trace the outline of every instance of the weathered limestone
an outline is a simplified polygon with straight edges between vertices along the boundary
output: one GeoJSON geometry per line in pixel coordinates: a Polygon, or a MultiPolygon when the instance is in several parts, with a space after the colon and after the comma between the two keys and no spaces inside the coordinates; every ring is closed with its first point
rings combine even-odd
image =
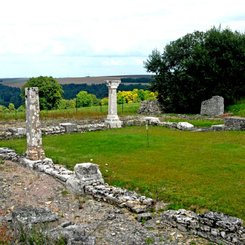
{"type": "Polygon", "coordinates": [[[66,123],[60,123],[60,126],[64,128],[66,133],[78,132],[76,131],[78,131],[77,124],[73,123],[68,123],[70,122],[66,123]]]}
{"type": "Polygon", "coordinates": [[[138,114],[152,115],[161,114],[162,112],[160,103],[156,100],[145,100],[147,101],[142,101],[140,105],[140,107],[138,111],[138,114]]]}
{"type": "Polygon", "coordinates": [[[84,187],[87,185],[93,184],[94,183],[99,184],[103,184],[104,182],[102,175],[98,167],[98,165],[91,163],[79,163],[81,164],[76,164],[74,168],[75,175],[71,176],[66,182],[66,185],[69,190],[75,194],[79,194],[83,195],[84,193],[84,187]]]}
{"type": "Polygon", "coordinates": [[[207,212],[203,214],[197,214],[191,211],[188,211],[184,209],[178,210],[169,210],[165,211],[162,215],[162,222],[167,223],[177,228],[182,231],[187,231],[193,234],[198,235],[216,243],[220,244],[220,243],[224,244],[231,245],[235,244],[240,245],[244,244],[245,235],[245,231],[243,226],[243,222],[241,219],[223,214],[224,213],[211,212],[207,212]]]}
{"type": "Polygon", "coordinates": [[[37,87],[34,87],[30,88],[25,88],[26,106],[26,126],[27,146],[26,157],[31,160],[40,160],[45,158],[45,156],[44,152],[42,148],[42,140],[40,124],[39,117],[40,108],[39,107],[39,100],[38,89],[37,87]]]}
{"type": "Polygon", "coordinates": [[[117,89],[120,83],[120,80],[108,80],[106,81],[109,92],[108,99],[109,97],[108,106],[108,113],[107,118],[105,121],[106,124],[108,128],[121,128],[122,126],[122,121],[120,121],[118,116],[117,113],[117,89]]]}
{"type": "Polygon", "coordinates": [[[201,110],[200,114],[204,115],[215,116],[224,114],[224,98],[220,96],[213,96],[211,99],[203,101],[201,104],[201,110]]]}
{"type": "Polygon", "coordinates": [[[237,117],[226,117],[228,118],[224,118],[224,121],[225,127],[231,130],[245,130],[245,118],[237,117]]]}
{"type": "Polygon", "coordinates": [[[159,125],[160,123],[160,122],[159,118],[155,117],[144,117],[143,120],[149,125],[159,125]]]}
{"type": "Polygon", "coordinates": [[[180,122],[178,123],[177,124],[177,128],[181,130],[190,130],[194,128],[195,127],[191,124],[187,122],[180,122]]]}

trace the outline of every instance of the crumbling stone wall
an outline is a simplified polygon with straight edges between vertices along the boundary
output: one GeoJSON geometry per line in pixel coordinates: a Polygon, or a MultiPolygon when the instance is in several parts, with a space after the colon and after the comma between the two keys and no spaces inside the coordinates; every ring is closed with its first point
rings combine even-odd
{"type": "Polygon", "coordinates": [[[163,213],[162,218],[162,222],[165,222],[183,231],[187,231],[200,236],[208,239],[214,242],[219,243],[230,245],[234,245],[235,244],[240,245],[244,244],[245,240],[245,230],[243,226],[243,222],[241,219],[234,217],[225,215],[222,213],[213,212],[209,212],[202,214],[197,214],[191,211],[182,209],[177,211],[173,210],[169,210],[163,213]]]}
{"type": "Polygon", "coordinates": [[[228,118],[224,118],[224,123],[225,127],[226,127],[231,130],[245,130],[245,118],[237,117],[226,117],[228,118]]]}
{"type": "Polygon", "coordinates": [[[56,178],[60,181],[66,185],[69,190],[78,195],[84,195],[86,194],[92,196],[97,199],[116,205],[120,207],[124,207],[136,213],[140,213],[145,212],[153,208],[154,203],[153,199],[138,195],[136,192],[129,191],[121,188],[110,186],[104,182],[103,178],[96,164],[90,163],[77,164],[74,169],[74,171],[69,170],[60,165],[54,164],[52,160],[47,158],[43,160],[33,161],[19,156],[13,150],[6,148],[0,148],[0,159],[15,161],[19,162],[23,166],[48,174],[56,178]]]}

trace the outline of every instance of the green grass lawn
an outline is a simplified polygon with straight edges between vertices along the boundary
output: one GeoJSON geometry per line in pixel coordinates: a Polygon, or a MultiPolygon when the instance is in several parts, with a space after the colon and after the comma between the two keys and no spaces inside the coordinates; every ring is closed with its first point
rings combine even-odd
{"type": "MultiPolygon", "coordinates": [[[[43,137],[43,144],[47,156],[52,158],[57,163],[61,163],[72,169],[76,163],[91,161],[98,164],[105,178],[108,183],[132,189],[151,197],[171,203],[171,208],[188,208],[201,212],[207,209],[215,211],[219,211],[245,219],[245,131],[189,132],[173,130],[161,127],[149,127],[149,145],[148,147],[145,127],[128,127],[126,128],[95,132],[43,137]]],[[[25,149],[25,139],[17,139],[13,140],[0,141],[0,145],[16,149],[19,153],[23,153],[25,149]]]]}

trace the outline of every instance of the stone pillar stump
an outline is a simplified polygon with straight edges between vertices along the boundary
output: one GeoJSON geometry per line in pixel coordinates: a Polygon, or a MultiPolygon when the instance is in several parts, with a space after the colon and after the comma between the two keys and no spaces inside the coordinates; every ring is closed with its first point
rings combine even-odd
{"type": "Polygon", "coordinates": [[[46,157],[42,148],[42,139],[40,123],[39,116],[40,111],[39,102],[38,88],[36,87],[32,87],[30,88],[25,88],[25,92],[26,114],[26,126],[27,146],[26,157],[31,160],[42,160],[46,157]]]}

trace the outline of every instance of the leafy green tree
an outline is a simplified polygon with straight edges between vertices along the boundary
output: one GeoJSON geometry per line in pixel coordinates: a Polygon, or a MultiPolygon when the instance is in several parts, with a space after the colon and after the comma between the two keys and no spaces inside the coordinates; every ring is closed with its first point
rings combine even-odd
{"type": "Polygon", "coordinates": [[[61,85],[52,77],[43,76],[39,76],[41,77],[32,78],[28,80],[25,84],[22,89],[22,94],[24,94],[24,89],[27,87],[37,87],[39,88],[39,92],[40,108],[41,110],[46,109],[44,110],[57,109],[62,98],[63,92],[61,85]]]}
{"type": "Polygon", "coordinates": [[[77,107],[87,107],[92,106],[94,101],[96,100],[96,96],[92,94],[90,94],[86,91],[80,91],[76,96],[76,103],[77,107]]]}
{"type": "Polygon", "coordinates": [[[103,105],[108,105],[108,97],[104,97],[106,98],[102,98],[100,102],[102,106],[103,105]]]}
{"type": "Polygon", "coordinates": [[[58,109],[74,109],[76,106],[76,100],[74,99],[68,100],[62,99],[60,102],[58,109]]]}
{"type": "Polygon", "coordinates": [[[164,107],[167,112],[190,113],[199,113],[201,102],[215,95],[224,96],[226,105],[232,103],[245,96],[245,35],[237,32],[233,32],[228,29],[223,30],[215,27],[206,32],[195,32],[187,35],[172,42],[166,46],[162,55],[159,51],[154,50],[145,63],[146,71],[155,73],[155,79],[152,84],[152,89],[158,92],[158,100],[164,107]]]}
{"type": "Polygon", "coordinates": [[[9,103],[8,108],[10,112],[14,112],[15,110],[15,105],[13,103],[9,103]]]}
{"type": "Polygon", "coordinates": [[[1,105],[0,106],[0,113],[2,113],[6,111],[7,109],[5,106],[1,105]]]}
{"type": "Polygon", "coordinates": [[[24,112],[25,111],[25,107],[26,106],[22,105],[16,109],[18,110],[16,111],[20,112],[24,112]]]}

